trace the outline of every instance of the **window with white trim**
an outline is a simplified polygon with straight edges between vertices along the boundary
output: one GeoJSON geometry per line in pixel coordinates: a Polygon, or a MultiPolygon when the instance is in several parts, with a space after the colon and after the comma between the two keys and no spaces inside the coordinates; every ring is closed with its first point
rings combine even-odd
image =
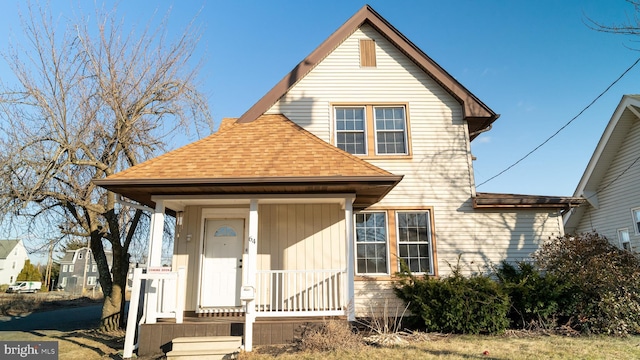
{"type": "Polygon", "coordinates": [[[621,248],[627,250],[631,250],[630,241],[630,237],[628,229],[624,228],[626,229],[621,229],[617,230],[618,238],[620,245],[621,248]]]}
{"type": "Polygon", "coordinates": [[[83,253],[81,252],[78,253],[78,258],[79,260],[83,259],[83,253]]]}
{"type": "Polygon", "coordinates": [[[74,272],[74,265],[72,264],[73,265],[69,265],[69,272],[74,272]]]}
{"type": "Polygon", "coordinates": [[[409,150],[407,110],[405,105],[390,104],[388,105],[354,105],[334,106],[334,139],[336,147],[355,155],[369,156],[367,155],[386,156],[409,155],[409,150]]]}
{"type": "Polygon", "coordinates": [[[634,208],[636,209],[632,209],[633,220],[635,225],[635,233],[638,235],[640,235],[640,208],[634,208]]]}
{"type": "Polygon", "coordinates": [[[97,269],[97,265],[92,265],[92,272],[97,272],[98,270],[97,269]]]}
{"type": "Polygon", "coordinates": [[[407,142],[405,108],[400,106],[378,106],[374,108],[374,113],[376,140],[376,154],[407,154],[407,142]]]}
{"type": "Polygon", "coordinates": [[[388,274],[388,257],[387,244],[388,240],[387,231],[387,221],[385,212],[368,212],[355,214],[355,225],[356,229],[355,233],[356,247],[356,273],[361,274],[388,274]]]}
{"type": "Polygon", "coordinates": [[[87,279],[87,285],[90,286],[96,285],[96,277],[94,276],[88,276],[87,279]]]}
{"type": "Polygon", "coordinates": [[[67,272],[68,270],[68,265],[63,265],[62,268],[62,272],[67,272]]]}
{"type": "Polygon", "coordinates": [[[432,250],[430,211],[419,211],[403,212],[396,212],[396,221],[399,259],[407,264],[412,273],[417,273],[434,274],[432,250]]]}
{"type": "Polygon", "coordinates": [[[335,107],[336,144],[337,147],[352,154],[363,155],[367,155],[366,138],[366,130],[365,107],[335,107]]]}

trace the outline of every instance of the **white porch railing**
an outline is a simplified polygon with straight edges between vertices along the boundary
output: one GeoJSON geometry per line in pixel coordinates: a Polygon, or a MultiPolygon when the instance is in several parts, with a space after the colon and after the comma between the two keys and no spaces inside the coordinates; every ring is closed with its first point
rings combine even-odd
{"type": "Polygon", "coordinates": [[[140,267],[134,270],[131,296],[128,315],[123,357],[130,358],[136,345],[134,345],[136,334],[139,330],[139,325],[145,323],[155,323],[158,318],[175,318],[176,323],[182,323],[184,311],[184,295],[186,287],[186,278],[185,269],[181,268],[177,271],[161,272],[154,272],[150,271],[145,273],[140,267]],[[142,317],[138,323],[138,312],[140,301],[140,296],[143,283],[143,279],[145,288],[144,295],[144,303],[142,317]]]}
{"type": "Polygon", "coordinates": [[[257,271],[256,294],[255,301],[257,317],[279,316],[336,316],[345,315],[346,300],[346,269],[338,270],[279,270],[257,271]]]}

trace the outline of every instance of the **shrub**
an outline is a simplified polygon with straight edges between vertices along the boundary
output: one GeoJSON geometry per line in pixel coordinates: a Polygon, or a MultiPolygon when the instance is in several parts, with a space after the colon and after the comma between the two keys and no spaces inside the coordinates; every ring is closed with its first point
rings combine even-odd
{"type": "Polygon", "coordinates": [[[428,331],[471,334],[486,333],[496,333],[504,331],[508,325],[507,312],[509,308],[509,299],[501,290],[495,281],[484,275],[462,276],[459,265],[452,269],[452,273],[449,277],[438,279],[430,277],[418,277],[411,274],[406,265],[402,264],[402,269],[395,287],[396,294],[407,304],[412,313],[420,317],[428,331]]]}
{"type": "Polygon", "coordinates": [[[362,338],[353,332],[349,323],[345,321],[333,320],[329,320],[324,322],[319,326],[307,328],[304,332],[299,343],[300,350],[307,351],[325,351],[327,352],[340,350],[357,349],[362,346],[362,338]]]}
{"type": "Polygon", "coordinates": [[[511,305],[508,315],[512,328],[519,328],[530,329],[555,327],[557,318],[563,315],[561,310],[570,305],[573,297],[571,286],[554,274],[548,273],[543,273],[533,264],[529,262],[518,262],[515,266],[503,260],[499,266],[494,269],[498,282],[503,290],[509,297],[511,305]]]}
{"type": "Polygon", "coordinates": [[[573,291],[573,297],[564,311],[573,319],[577,328],[583,332],[622,335],[640,333],[640,260],[637,254],[617,248],[605,238],[595,233],[585,233],[580,235],[559,237],[544,244],[534,255],[537,265],[548,273],[566,281],[573,291]]]}

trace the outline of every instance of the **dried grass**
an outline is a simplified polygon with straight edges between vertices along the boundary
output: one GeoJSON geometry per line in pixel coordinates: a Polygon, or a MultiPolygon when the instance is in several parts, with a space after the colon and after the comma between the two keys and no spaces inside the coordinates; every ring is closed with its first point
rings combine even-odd
{"type": "Polygon", "coordinates": [[[345,321],[333,320],[329,320],[314,328],[308,328],[303,334],[299,343],[299,348],[301,351],[322,352],[328,352],[340,350],[355,350],[359,349],[363,346],[362,337],[353,332],[349,323],[345,321]]]}

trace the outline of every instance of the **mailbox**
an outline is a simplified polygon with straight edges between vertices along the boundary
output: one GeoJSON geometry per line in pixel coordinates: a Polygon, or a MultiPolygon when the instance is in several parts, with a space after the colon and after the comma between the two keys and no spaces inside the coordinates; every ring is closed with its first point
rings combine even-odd
{"type": "Polygon", "coordinates": [[[255,290],[253,286],[242,286],[241,288],[240,299],[243,301],[249,301],[254,300],[255,296],[255,290]]]}

